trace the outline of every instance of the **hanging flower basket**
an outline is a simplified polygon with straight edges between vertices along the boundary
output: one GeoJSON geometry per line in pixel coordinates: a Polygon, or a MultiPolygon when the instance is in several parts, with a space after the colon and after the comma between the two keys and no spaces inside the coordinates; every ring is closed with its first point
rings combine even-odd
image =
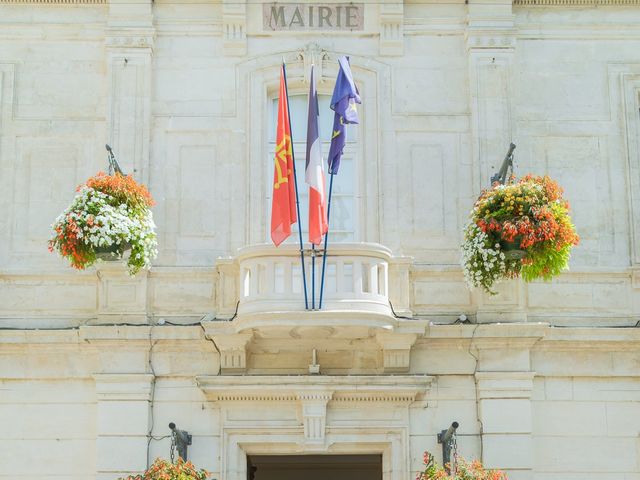
{"type": "Polygon", "coordinates": [[[517,181],[512,179],[507,185],[497,184],[492,188],[483,192],[475,204],[470,216],[471,221],[465,228],[462,249],[462,265],[467,283],[470,288],[481,287],[490,294],[494,294],[493,285],[504,279],[522,277],[526,282],[538,279],[550,280],[568,268],[568,263],[572,247],[580,243],[569,213],[569,204],[562,196],[562,190],[556,182],[547,176],[542,177],[529,175],[517,181]]]}
{"type": "Polygon", "coordinates": [[[143,474],[131,475],[121,480],[205,480],[209,477],[209,473],[202,469],[198,469],[189,461],[184,461],[180,456],[175,464],[163,459],[158,458],[143,474]]]}
{"type": "Polygon", "coordinates": [[[100,172],[78,188],[77,193],[71,204],[56,220],[52,226],[54,232],[49,241],[49,250],[58,252],[62,256],[69,259],[71,266],[77,269],[83,269],[94,264],[97,260],[108,261],[126,260],[129,273],[133,275],[143,268],[149,268],[157,253],[155,226],[150,208],[153,204],[152,198],[146,187],[138,183],[131,177],[119,174],[109,175],[100,172]]]}
{"type": "Polygon", "coordinates": [[[435,462],[433,457],[429,452],[425,452],[423,457],[424,471],[418,473],[416,480],[507,480],[506,474],[499,470],[489,470],[484,468],[480,461],[476,460],[470,463],[459,457],[456,458],[455,472],[451,473],[449,464],[446,469],[435,462]]]}

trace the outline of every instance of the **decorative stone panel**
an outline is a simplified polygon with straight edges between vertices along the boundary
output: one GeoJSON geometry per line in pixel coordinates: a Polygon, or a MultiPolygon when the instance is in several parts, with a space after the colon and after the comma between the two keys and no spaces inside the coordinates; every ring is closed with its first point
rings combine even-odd
{"type": "Polygon", "coordinates": [[[99,263],[96,268],[98,279],[98,308],[97,317],[98,323],[147,323],[147,283],[148,271],[142,270],[134,277],[129,275],[123,262],[107,262],[99,263]]]}

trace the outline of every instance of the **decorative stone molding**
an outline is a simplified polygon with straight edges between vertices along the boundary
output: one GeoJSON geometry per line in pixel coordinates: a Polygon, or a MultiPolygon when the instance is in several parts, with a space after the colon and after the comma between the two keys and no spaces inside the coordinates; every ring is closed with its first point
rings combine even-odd
{"type": "Polygon", "coordinates": [[[499,31],[485,31],[478,29],[469,29],[466,36],[468,49],[514,49],[516,45],[516,29],[506,29],[499,31]]]}
{"type": "Polygon", "coordinates": [[[380,4],[380,38],[379,42],[380,55],[391,56],[398,56],[403,54],[404,40],[404,3],[395,1],[393,2],[387,2],[380,4]]]}
{"type": "Polygon", "coordinates": [[[142,34],[142,32],[136,32],[136,34],[122,29],[109,29],[105,38],[105,46],[111,48],[153,48],[155,36],[154,32],[150,31],[146,34],[142,34]]]}
{"type": "Polygon", "coordinates": [[[640,5],[640,0],[513,0],[513,6],[520,6],[533,7],[537,6],[544,7],[551,6],[568,7],[572,6],[581,7],[618,6],[636,6],[640,5]]]}
{"type": "Polygon", "coordinates": [[[405,334],[386,332],[380,332],[376,334],[376,340],[383,350],[383,364],[385,373],[405,373],[409,371],[410,367],[410,355],[411,349],[417,338],[418,334],[405,334]]]}
{"type": "Polygon", "coordinates": [[[298,55],[298,60],[304,62],[304,79],[307,84],[310,80],[310,73],[311,65],[314,65],[316,79],[323,82],[323,64],[325,60],[329,60],[329,54],[326,50],[321,48],[317,43],[313,42],[306,45],[304,49],[299,50],[298,55]]]}
{"type": "Polygon", "coordinates": [[[96,5],[107,4],[109,0],[0,0],[0,4],[46,4],[69,5],[96,5]]]}
{"type": "Polygon", "coordinates": [[[213,340],[220,353],[220,362],[221,374],[228,375],[243,374],[246,370],[247,346],[253,337],[253,333],[213,333],[212,327],[211,323],[203,323],[206,338],[213,340]]]}
{"type": "Polygon", "coordinates": [[[231,56],[242,56],[247,54],[247,37],[246,33],[247,28],[246,21],[246,3],[228,0],[223,0],[222,5],[222,24],[223,44],[224,54],[231,56]]]}
{"type": "Polygon", "coordinates": [[[301,405],[301,410],[303,422],[305,441],[311,443],[323,444],[325,438],[327,404],[332,396],[332,392],[328,391],[320,390],[318,391],[303,391],[297,394],[297,398],[301,405]]]}
{"type": "Polygon", "coordinates": [[[245,376],[231,377],[217,376],[197,376],[196,382],[210,400],[220,402],[259,401],[288,401],[300,402],[304,399],[312,399],[321,392],[321,397],[334,402],[388,402],[408,404],[414,401],[421,395],[425,394],[435,377],[423,375],[395,375],[361,376],[357,375],[315,376],[282,376],[262,375],[260,376],[245,376]]]}

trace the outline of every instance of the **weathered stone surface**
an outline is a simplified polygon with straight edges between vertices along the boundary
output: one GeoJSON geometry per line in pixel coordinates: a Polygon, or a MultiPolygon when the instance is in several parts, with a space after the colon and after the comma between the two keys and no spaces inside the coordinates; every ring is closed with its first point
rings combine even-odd
{"type": "MultiPolygon", "coordinates": [[[[111,0],[0,2],[0,290],[0,416],[7,435],[0,452],[0,479],[110,480],[146,468],[148,436],[165,437],[170,421],[194,435],[189,457],[220,480],[246,479],[246,454],[381,453],[385,480],[408,480],[420,469],[424,450],[442,455],[435,435],[457,420],[459,453],[507,470],[511,480],[638,480],[640,476],[640,333],[634,327],[640,315],[640,67],[638,63],[640,11],[635,0],[517,2],[474,0],[457,4],[389,1],[359,4],[357,29],[289,32],[264,29],[263,5],[250,2],[188,2],[111,0]],[[338,55],[349,54],[362,99],[361,119],[345,152],[345,173],[337,178],[335,219],[353,224],[351,243],[334,247],[326,288],[329,310],[303,313],[296,247],[267,248],[273,121],[280,63],[286,59],[292,104],[304,106],[309,66],[315,64],[322,102],[332,93],[338,55]],[[516,173],[549,173],[564,186],[582,242],[572,255],[571,270],[550,283],[504,282],[495,298],[466,289],[459,265],[461,230],[475,198],[498,167],[511,140],[516,141],[516,173]],[[45,250],[50,222],[71,200],[76,185],[106,165],[103,144],[110,141],[127,173],[148,184],[155,198],[160,252],[152,271],[131,279],[120,266],[104,265],[77,273],[45,250]],[[314,348],[321,371],[318,377],[307,374],[314,348]]],[[[149,460],[170,453],[166,438],[149,443],[149,460]]],[[[294,131],[307,120],[303,109],[293,107],[294,131]]]]}

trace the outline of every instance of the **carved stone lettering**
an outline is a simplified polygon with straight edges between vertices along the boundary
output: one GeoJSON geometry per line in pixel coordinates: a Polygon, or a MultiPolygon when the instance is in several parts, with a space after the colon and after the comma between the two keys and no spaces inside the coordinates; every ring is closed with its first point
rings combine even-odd
{"type": "Polygon", "coordinates": [[[350,4],[314,4],[273,3],[271,4],[263,4],[263,29],[269,31],[339,30],[364,30],[364,8],[362,3],[350,4]]]}

